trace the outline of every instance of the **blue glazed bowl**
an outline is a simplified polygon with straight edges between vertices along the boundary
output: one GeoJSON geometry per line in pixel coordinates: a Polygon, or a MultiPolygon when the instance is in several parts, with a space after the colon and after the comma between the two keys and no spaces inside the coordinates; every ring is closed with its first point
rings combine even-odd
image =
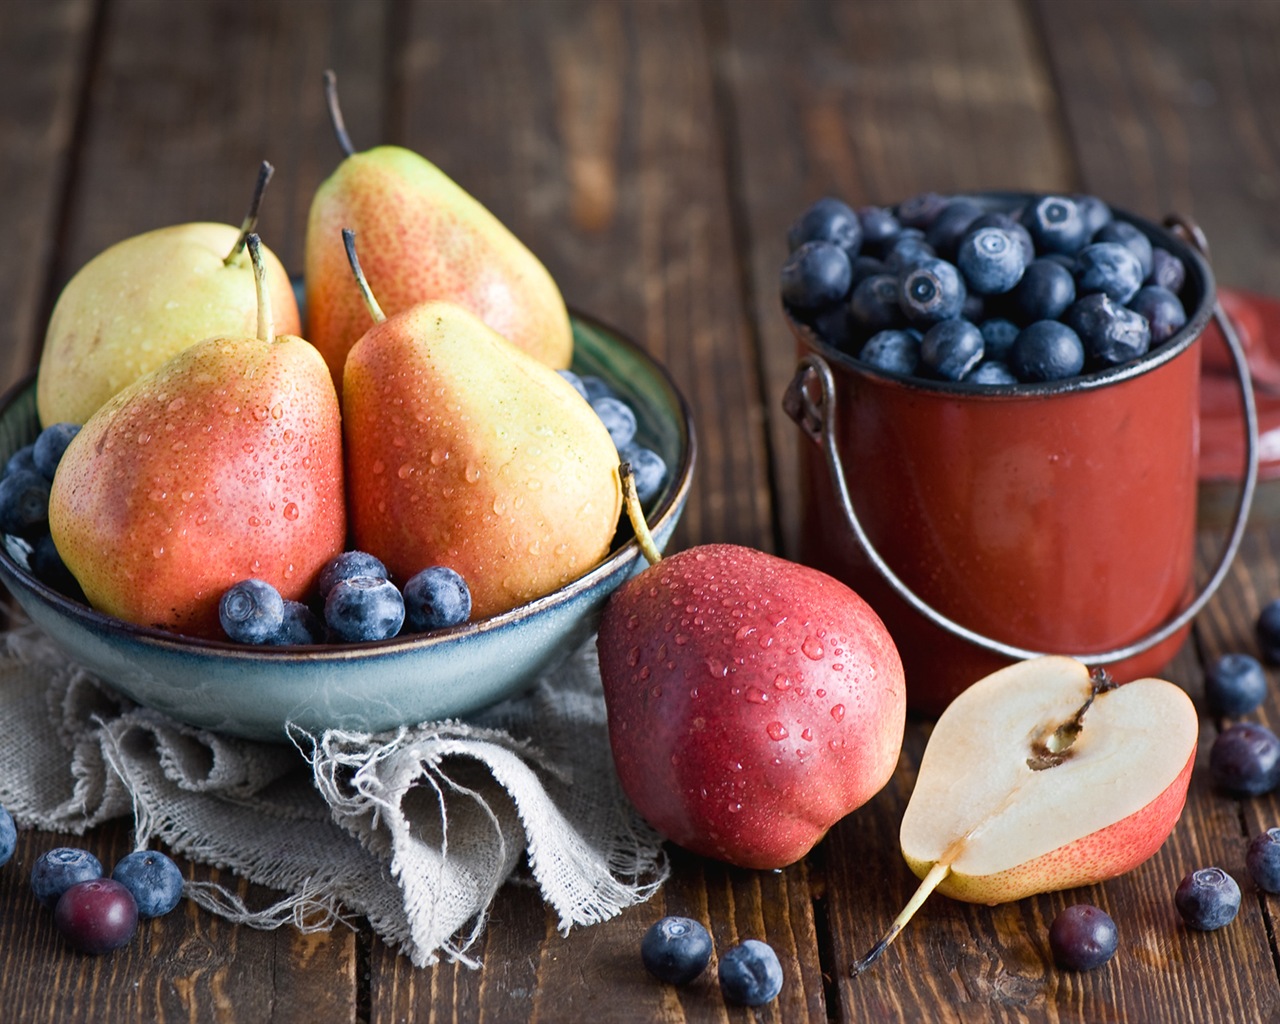
{"type": "MultiPolygon", "coordinates": [[[[498,616],[431,634],[406,635],[379,643],[267,648],[190,638],[123,622],[67,597],[35,578],[28,570],[29,544],[7,535],[0,544],[0,577],[27,614],[66,654],[136,702],[187,723],[248,738],[283,741],[291,725],[313,733],[329,728],[375,732],[408,724],[463,716],[522,691],[539,675],[554,668],[593,634],[606,599],[622,582],[648,565],[629,529],[623,527],[608,558],[585,575],[550,594],[498,616]]],[[[644,511],[659,547],[666,544],[686,504],[697,448],[687,405],[666,371],[631,341],[594,320],[574,316],[575,371],[604,378],[637,412],[639,442],[663,455],[669,478],[644,511]]],[[[34,382],[29,379],[0,400],[0,465],[39,433],[34,382]]]]}

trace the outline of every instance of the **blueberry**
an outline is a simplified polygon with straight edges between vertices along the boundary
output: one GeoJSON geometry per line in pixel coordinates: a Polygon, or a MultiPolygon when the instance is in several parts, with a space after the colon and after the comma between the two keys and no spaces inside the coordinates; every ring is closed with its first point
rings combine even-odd
{"type": "Polygon", "coordinates": [[[63,561],[50,534],[46,532],[41,534],[33,541],[29,564],[32,574],[40,581],[63,594],[76,600],[84,600],[84,596],[78,582],[63,561]]]}
{"type": "Polygon", "coordinates": [[[850,259],[858,255],[862,244],[863,229],[858,214],[840,199],[825,197],[811,204],[790,227],[787,234],[788,249],[793,251],[806,243],[816,241],[829,242],[843,249],[850,259]]]}
{"type": "Polygon", "coordinates": [[[1010,352],[1020,328],[1011,320],[996,317],[986,320],[980,326],[984,342],[984,354],[987,359],[1005,360],[1010,352]]]}
{"type": "Polygon", "coordinates": [[[275,645],[310,645],[323,643],[324,637],[324,630],[317,616],[307,604],[293,600],[284,600],[283,605],[283,618],[280,630],[268,641],[275,645]]]}
{"type": "Polygon", "coordinates": [[[849,293],[852,283],[852,268],[849,257],[845,250],[829,242],[816,241],[804,243],[788,255],[781,269],[781,297],[788,307],[802,310],[819,308],[841,302],[849,293]]]}
{"type": "Polygon", "coordinates": [[[1008,213],[1001,211],[991,211],[978,218],[969,227],[970,232],[989,227],[1001,228],[1013,236],[1019,243],[1023,250],[1026,264],[1036,257],[1034,243],[1029,232],[1020,222],[1008,213]]]}
{"type": "Polygon", "coordinates": [[[891,273],[897,274],[925,260],[936,258],[936,254],[933,249],[924,239],[923,233],[916,229],[905,228],[887,245],[883,260],[891,273]]]}
{"type": "Polygon", "coordinates": [[[1111,242],[1123,245],[1130,250],[1133,255],[1137,257],[1141,268],[1140,280],[1146,280],[1151,274],[1153,267],[1153,246],[1147,236],[1133,224],[1123,221],[1113,220],[1096,232],[1092,240],[1093,243],[1111,242]]]}
{"type": "Polygon", "coordinates": [[[972,224],[985,213],[984,207],[974,200],[966,197],[957,197],[950,200],[926,229],[926,240],[939,256],[954,262],[962,239],[966,237],[972,229],[972,224]]]}
{"type": "Polygon", "coordinates": [[[658,980],[668,984],[685,985],[703,972],[709,962],[713,944],[709,932],[701,923],[687,917],[667,916],[654,923],[646,932],[641,943],[640,954],[645,968],[658,980]]]}
{"type": "Polygon", "coordinates": [[[943,260],[934,258],[923,261],[900,274],[898,285],[898,298],[900,307],[913,325],[923,328],[960,315],[966,294],[964,282],[955,266],[943,260]]]}
{"type": "Polygon", "coordinates": [[[1105,293],[1097,292],[1082,297],[1068,309],[1063,319],[1080,337],[1091,360],[1105,366],[1113,366],[1141,356],[1149,350],[1151,338],[1150,326],[1144,317],[1130,309],[1116,304],[1105,293]]]}
{"type": "Polygon", "coordinates": [[[324,616],[327,627],[337,642],[368,642],[392,638],[399,632],[405,617],[405,605],[401,592],[389,580],[366,576],[356,576],[338,581],[329,592],[325,601],[324,616]]]}
{"type": "Polygon", "coordinates": [[[934,192],[926,191],[911,197],[899,203],[895,212],[900,223],[905,227],[923,229],[927,228],[949,203],[947,198],[934,192]]]}
{"type": "Polygon", "coordinates": [[[449,628],[466,622],[470,616],[472,603],[469,588],[463,577],[452,569],[444,566],[433,566],[421,570],[406,582],[403,594],[405,628],[412,632],[425,632],[449,628]]]}
{"type": "Polygon", "coordinates": [[[1272,791],[1280,782],[1280,739],[1266,726],[1252,722],[1234,723],[1217,735],[1211,747],[1209,765],[1211,775],[1217,785],[1229,794],[1246,797],[1258,796],[1272,791]]]}
{"type": "Polygon", "coordinates": [[[667,467],[665,461],[659,453],[649,448],[633,443],[620,451],[619,458],[630,465],[634,484],[638,498],[643,505],[657,496],[667,475],[667,467]]]}
{"type": "Polygon", "coordinates": [[[1180,292],[1185,282],[1186,270],[1182,260],[1163,248],[1154,247],[1152,253],[1152,267],[1147,279],[1149,283],[1166,289],[1176,295],[1180,292]]]}
{"type": "Polygon", "coordinates": [[[987,319],[986,309],[987,303],[986,297],[971,290],[966,289],[966,295],[961,308],[960,317],[976,325],[987,319]]]}
{"type": "Polygon", "coordinates": [[[38,472],[34,460],[34,442],[24,446],[15,451],[6,464],[3,475],[8,475],[19,470],[27,470],[33,472],[38,472]]]}
{"type": "Polygon", "coordinates": [[[862,229],[863,244],[862,251],[874,255],[883,253],[889,240],[897,236],[901,230],[902,225],[891,210],[881,206],[865,206],[857,210],[862,229]]]}
{"type": "Polygon", "coordinates": [[[859,359],[868,364],[882,370],[908,375],[914,374],[920,361],[920,333],[910,329],[890,329],[878,332],[867,341],[859,354],[859,359]]]}
{"type": "Polygon", "coordinates": [[[1261,610],[1255,624],[1255,634],[1264,660],[1271,664],[1280,664],[1280,599],[1275,599],[1266,604],[1261,610]]]}
{"type": "Polygon", "coordinates": [[[637,430],[637,421],[634,411],[627,403],[617,397],[605,397],[593,400],[590,405],[606,428],[616,448],[622,448],[631,442],[637,430]]]}
{"type": "Polygon", "coordinates": [[[1004,361],[984,359],[964,379],[965,383],[970,383],[988,386],[1004,386],[1018,383],[1018,379],[1004,361]]]}
{"type": "Polygon", "coordinates": [[[1231,922],[1238,913],[1241,897],[1239,886],[1231,876],[1218,867],[1208,867],[1191,872],[1182,879],[1175,892],[1175,905],[1184,922],[1190,927],[1205,931],[1218,929],[1231,922]]]}
{"type": "Polygon", "coordinates": [[[1250,843],[1246,852],[1246,867],[1255,884],[1264,891],[1271,893],[1280,893],[1280,828],[1273,827],[1258,835],[1250,843]]]}
{"type": "Polygon", "coordinates": [[[11,859],[16,849],[17,835],[15,822],[8,810],[0,804],[0,866],[4,865],[11,859]]]}
{"type": "Polygon", "coordinates": [[[1267,678],[1259,661],[1250,655],[1242,653],[1228,653],[1219,657],[1207,670],[1205,682],[1205,691],[1207,703],[1213,714],[1236,717],[1249,713],[1259,706],[1265,697],[1267,690],[1267,678]]]}
{"type": "Polygon", "coordinates": [[[782,967],[774,950],[766,943],[753,939],[747,939],[729,950],[719,958],[718,981],[724,998],[729,1002],[745,1006],[761,1006],[775,999],[781,991],[783,980],[782,967]]]}
{"type": "Polygon", "coordinates": [[[33,445],[33,461],[36,469],[47,479],[51,481],[58,465],[67,446],[81,428],[77,423],[59,422],[44,428],[37,437],[33,445]]]}
{"type": "Polygon", "coordinates": [[[1172,336],[1186,324],[1187,318],[1185,310],[1179,298],[1166,288],[1154,285],[1146,285],[1139,289],[1128,303],[1129,307],[1145,318],[1150,326],[1151,344],[1157,346],[1172,336]]]}
{"type": "Polygon", "coordinates": [[[792,314],[808,326],[820,341],[841,351],[848,351],[854,347],[857,329],[851,318],[848,303],[840,303],[817,310],[791,310],[792,314]]]}
{"type": "Polygon", "coordinates": [[[45,852],[33,864],[30,879],[30,886],[37,901],[47,908],[52,909],[66,890],[76,883],[99,878],[103,875],[102,865],[92,853],[82,849],[59,847],[45,852]]]}
{"type": "Polygon", "coordinates": [[[183,894],[184,879],[181,871],[169,857],[159,851],[141,850],[127,855],[115,865],[111,877],[126,887],[134,898],[139,916],[145,918],[164,916],[176,907],[183,894]]]}
{"type": "Polygon", "coordinates": [[[50,481],[36,470],[18,470],[4,476],[0,481],[0,532],[29,537],[38,535],[48,530],[48,510],[50,481]]]}
{"type": "Polygon", "coordinates": [[[1080,250],[1089,241],[1089,230],[1079,206],[1074,200],[1065,196],[1045,195],[1030,203],[1023,211],[1022,222],[1032,236],[1038,253],[1054,252],[1072,254],[1080,250]]]}
{"type": "Polygon", "coordinates": [[[1042,320],[1031,324],[1019,332],[1010,354],[1009,365],[1020,381],[1037,382],[1060,380],[1077,375],[1083,369],[1085,352],[1080,337],[1068,326],[1058,321],[1042,320]]]}
{"type": "Polygon", "coordinates": [[[863,280],[872,276],[890,273],[889,269],[883,261],[875,257],[864,255],[860,255],[851,262],[851,282],[854,287],[863,280]]]}
{"type": "Polygon", "coordinates": [[[128,888],[119,882],[108,878],[100,878],[80,882],[70,887],[58,900],[54,912],[55,925],[70,945],[81,952],[93,955],[103,954],[126,945],[136,932],[139,913],[136,903],[128,888]]]}
{"type": "Polygon", "coordinates": [[[1073,196],[1085,224],[1087,238],[1092,239],[1096,232],[1112,221],[1113,215],[1109,206],[1101,199],[1092,195],[1083,194],[1073,196]]]}
{"type": "Polygon", "coordinates": [[[1055,961],[1060,967],[1075,971],[1093,970],[1111,960],[1118,948],[1118,931],[1114,921],[1106,912],[1095,906],[1084,904],[1078,904],[1066,908],[1055,917],[1049,929],[1049,943],[1055,961]]]}
{"type": "Polygon", "coordinates": [[[854,325],[865,334],[871,335],[883,330],[905,326],[906,318],[898,302],[898,285],[895,276],[885,274],[873,276],[862,281],[854,288],[848,306],[849,315],[854,325]]]}
{"type": "Polygon", "coordinates": [[[945,380],[958,381],[965,377],[983,358],[983,337],[977,327],[968,321],[959,318],[946,320],[936,324],[925,333],[920,344],[920,363],[933,375],[945,380]]]}
{"type": "Polygon", "coordinates": [[[589,397],[586,388],[578,374],[569,369],[560,369],[556,372],[565,379],[584,399],[589,401],[589,397]]]}
{"type": "Polygon", "coordinates": [[[1133,297],[1141,286],[1144,276],[1141,266],[1136,256],[1125,246],[1114,242],[1102,242],[1088,245],[1078,253],[1076,260],[1076,273],[1077,289],[1079,293],[1102,292],[1118,303],[1123,305],[1133,297]]]}
{"type": "Polygon", "coordinates": [[[316,591],[321,603],[326,599],[332,587],[341,580],[357,576],[387,579],[390,575],[383,562],[371,554],[356,550],[342,552],[334,556],[325,564],[317,578],[316,591]]]}
{"type": "Polygon", "coordinates": [[[967,284],[973,291],[986,295],[1008,292],[1019,282],[1027,266],[1025,253],[1015,236],[1001,228],[990,227],[980,229],[965,236],[959,247],[957,262],[967,284]]]}
{"type": "Polygon", "coordinates": [[[1015,316],[1025,325],[1039,320],[1051,320],[1060,318],[1076,299],[1076,288],[1073,274],[1058,261],[1047,258],[1039,258],[1028,264],[1018,283],[1010,294],[1010,305],[1015,316]]]}
{"type": "Polygon", "coordinates": [[[598,398],[615,396],[614,388],[605,380],[597,375],[584,374],[579,376],[589,402],[598,398]]]}
{"type": "Polygon", "coordinates": [[[282,597],[275,587],[263,580],[252,578],[236,582],[224,592],[219,603],[219,621],[228,638],[234,642],[248,644],[268,644],[280,631],[283,624],[284,608],[282,597]]]}

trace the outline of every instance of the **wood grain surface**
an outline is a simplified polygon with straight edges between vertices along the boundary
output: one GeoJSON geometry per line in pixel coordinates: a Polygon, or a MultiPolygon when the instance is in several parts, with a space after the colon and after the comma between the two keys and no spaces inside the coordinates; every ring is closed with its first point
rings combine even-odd
{"type": "MultiPolygon", "coordinates": [[[[812,198],[833,193],[855,204],[890,203],[923,190],[1089,190],[1145,218],[1184,213],[1205,229],[1220,284],[1280,293],[1280,4],[1231,0],[448,0],[0,0],[0,370],[5,387],[35,369],[52,300],[79,266],[117,239],[187,219],[239,222],[260,159],[277,167],[262,213],[262,238],[299,271],[309,196],[340,159],[324,110],[320,72],[335,68],[348,128],[359,148],[392,141],[424,153],[501,217],[551,269],[570,303],[631,334],[670,369],[693,408],[700,449],[695,487],[674,544],[728,541],[794,554],[800,518],[796,428],[779,406],[796,358],[776,295],[787,225],[812,198]]],[[[1160,854],[1127,877],[990,909],[934,898],[871,972],[851,978],[848,967],[876,940],[916,885],[897,852],[896,831],[930,727],[913,719],[893,782],[799,864],[780,872],[747,872],[672,851],[673,877],[654,899],[604,924],[561,934],[534,888],[513,883],[501,891],[478,949],[483,970],[448,963],[417,970],[362,927],[315,936],[235,927],[188,904],[109,958],[71,954],[27,893],[27,871],[45,848],[84,844],[108,862],[132,847],[127,820],[80,837],[23,831],[14,860],[0,871],[0,1021],[454,1022],[1259,1021],[1280,1019],[1276,899],[1257,892],[1243,866],[1249,837],[1280,821],[1276,796],[1240,801],[1214,791],[1206,761],[1221,723],[1203,710],[1203,666],[1225,651],[1256,651],[1252,628],[1260,607],[1280,595],[1280,527],[1260,521],[1167,675],[1202,702],[1202,737],[1185,816],[1160,854]],[[656,985],[640,967],[637,949],[646,927],[668,912],[704,920],[720,952],[746,936],[767,939],[781,955],[786,979],[780,999],[753,1012],[725,1005],[711,971],[683,990],[656,985]],[[1120,925],[1121,951],[1104,969],[1077,975],[1053,967],[1046,930],[1059,910],[1076,901],[1101,905],[1120,925]],[[1238,920],[1218,933],[1198,934],[1179,924],[1171,894],[1185,872],[1214,863],[1236,876],[1245,895],[1238,920]]],[[[260,907],[274,898],[208,866],[183,864],[191,877],[220,880],[260,907]]],[[[1198,543],[1202,572],[1214,561],[1223,533],[1206,527],[1198,543]]],[[[1280,729],[1275,696],[1251,717],[1280,729]]]]}

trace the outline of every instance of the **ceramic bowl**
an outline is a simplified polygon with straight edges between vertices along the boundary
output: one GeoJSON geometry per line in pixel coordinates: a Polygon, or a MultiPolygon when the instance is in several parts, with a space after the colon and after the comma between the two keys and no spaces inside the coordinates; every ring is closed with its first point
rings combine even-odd
{"type": "MultiPolygon", "coordinates": [[[[283,741],[291,725],[313,733],[329,728],[376,732],[407,724],[463,716],[521,691],[540,675],[554,668],[593,633],[606,599],[624,580],[647,565],[629,528],[623,526],[608,557],[584,576],[544,597],[497,616],[433,634],[406,635],[377,643],[264,648],[190,638],[127,623],[72,600],[33,577],[28,570],[28,543],[7,535],[0,546],[0,577],[28,615],[65,653],[133,700],[189,724],[249,738],[283,741]]],[[[658,545],[666,544],[683,510],[690,488],[696,448],[688,406],[665,370],[628,339],[592,319],[574,316],[575,371],[602,377],[636,410],[639,441],[662,455],[670,471],[662,489],[644,510],[658,545]]],[[[34,381],[26,381],[0,400],[0,465],[38,433],[34,381]]]]}

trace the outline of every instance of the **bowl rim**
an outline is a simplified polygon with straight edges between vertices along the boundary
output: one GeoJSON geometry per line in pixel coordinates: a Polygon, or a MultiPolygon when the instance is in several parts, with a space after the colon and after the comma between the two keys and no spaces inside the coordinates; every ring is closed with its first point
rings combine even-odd
{"type": "MultiPolygon", "coordinates": [[[[569,602],[644,556],[634,534],[584,574],[549,593],[491,617],[428,633],[403,633],[385,640],[359,643],[300,645],[249,645],[191,636],[128,622],[74,600],[35,577],[11,555],[6,544],[0,544],[0,568],[17,578],[35,598],[94,633],[121,634],[145,646],[184,655],[257,662],[268,659],[273,663],[325,663],[367,659],[381,655],[391,657],[495,633],[511,627],[549,607],[569,602]]],[[[628,335],[596,317],[570,308],[571,320],[607,337],[644,361],[657,378],[678,414],[676,424],[681,446],[680,461],[672,470],[671,483],[662,501],[654,508],[649,528],[656,535],[671,527],[682,511],[691,489],[697,454],[697,441],[690,406],[665,365],[628,335]]],[[[1,417],[36,383],[37,373],[34,369],[0,394],[1,417]]]]}

